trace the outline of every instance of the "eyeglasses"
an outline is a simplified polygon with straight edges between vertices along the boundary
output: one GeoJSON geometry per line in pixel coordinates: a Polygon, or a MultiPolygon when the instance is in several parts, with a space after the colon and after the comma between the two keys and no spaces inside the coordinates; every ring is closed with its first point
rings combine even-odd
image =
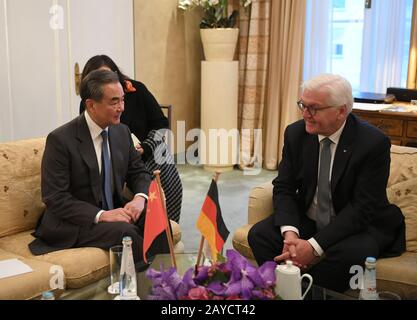
{"type": "Polygon", "coordinates": [[[317,112],[323,110],[336,107],[337,106],[333,106],[321,107],[320,108],[312,106],[307,105],[301,100],[300,99],[297,103],[297,105],[300,111],[303,112],[306,110],[310,113],[311,116],[315,116],[317,112]]]}

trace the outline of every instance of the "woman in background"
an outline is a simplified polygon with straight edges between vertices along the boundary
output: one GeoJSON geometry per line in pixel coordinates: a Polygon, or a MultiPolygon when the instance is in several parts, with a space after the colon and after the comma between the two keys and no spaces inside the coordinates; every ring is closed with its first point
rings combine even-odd
{"type": "MultiPolygon", "coordinates": [[[[162,139],[161,129],[168,129],[168,120],[163,113],[159,104],[151,93],[143,83],[133,80],[123,74],[111,58],[105,55],[97,55],[88,60],[82,72],[82,79],[87,76],[90,72],[99,69],[106,69],[111,70],[117,73],[121,84],[125,92],[125,109],[121,117],[121,122],[127,125],[132,133],[139,139],[139,144],[136,145],[136,149],[140,153],[148,171],[152,174],[154,170],[161,170],[161,182],[166,198],[166,204],[168,217],[178,223],[180,218],[182,199],[182,186],[181,181],[171,154],[162,139]]],[[[80,102],[80,114],[86,109],[83,101],[80,102]]]]}

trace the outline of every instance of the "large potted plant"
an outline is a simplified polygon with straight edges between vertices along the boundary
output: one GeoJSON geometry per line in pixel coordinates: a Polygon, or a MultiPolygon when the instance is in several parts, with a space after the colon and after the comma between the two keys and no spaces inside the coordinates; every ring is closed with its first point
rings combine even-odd
{"type": "MultiPolygon", "coordinates": [[[[233,60],[234,55],[238,38],[239,31],[236,27],[238,15],[238,11],[234,9],[229,16],[228,7],[228,0],[179,0],[179,8],[185,11],[188,11],[194,8],[199,7],[203,10],[203,16],[200,25],[200,32],[206,61],[229,61],[233,60]]],[[[241,0],[240,3],[245,10],[249,10],[252,0],[241,0]]]]}

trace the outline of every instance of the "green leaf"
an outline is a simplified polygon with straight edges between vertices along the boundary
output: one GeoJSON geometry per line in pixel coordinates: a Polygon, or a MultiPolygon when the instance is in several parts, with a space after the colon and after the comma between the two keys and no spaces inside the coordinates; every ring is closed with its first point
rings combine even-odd
{"type": "Polygon", "coordinates": [[[218,253],[217,256],[217,262],[220,263],[225,263],[227,260],[226,259],[222,254],[218,253]]]}
{"type": "Polygon", "coordinates": [[[236,26],[237,22],[237,21],[239,14],[237,10],[233,10],[233,11],[229,18],[228,19],[228,27],[230,28],[234,28],[236,26]]]}
{"type": "Polygon", "coordinates": [[[210,282],[218,281],[222,283],[227,283],[229,281],[229,277],[226,273],[218,271],[216,271],[211,278],[210,282]]]}
{"type": "Polygon", "coordinates": [[[223,9],[220,7],[215,9],[215,15],[214,13],[216,20],[216,21],[220,21],[223,17],[223,9]]]}

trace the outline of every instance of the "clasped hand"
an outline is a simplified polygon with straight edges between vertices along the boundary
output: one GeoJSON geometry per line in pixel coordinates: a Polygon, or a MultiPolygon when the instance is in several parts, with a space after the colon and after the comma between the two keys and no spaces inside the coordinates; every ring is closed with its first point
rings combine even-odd
{"type": "Polygon", "coordinates": [[[123,208],[119,208],[103,212],[101,216],[99,221],[108,222],[119,222],[136,223],[140,216],[143,211],[145,203],[145,199],[140,196],[135,196],[134,199],[127,203],[123,208]]]}
{"type": "Polygon", "coordinates": [[[287,234],[286,232],[284,243],[283,251],[281,255],[275,257],[274,260],[278,263],[287,260],[293,261],[293,264],[302,269],[305,270],[310,266],[316,262],[317,262],[318,258],[314,255],[313,250],[314,250],[310,243],[306,240],[300,239],[296,233],[287,234]]]}
{"type": "Polygon", "coordinates": [[[138,143],[135,147],[135,149],[140,153],[138,154],[143,155],[144,151],[144,150],[141,145],[141,144],[138,143]]]}

